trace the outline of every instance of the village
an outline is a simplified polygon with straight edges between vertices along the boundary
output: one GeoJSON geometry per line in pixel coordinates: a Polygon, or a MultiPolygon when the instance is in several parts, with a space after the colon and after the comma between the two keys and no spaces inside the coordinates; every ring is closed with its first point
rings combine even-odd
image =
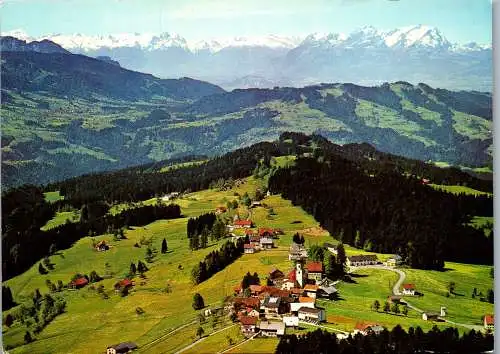
{"type": "MultiPolygon", "coordinates": [[[[267,275],[267,285],[251,284],[246,289],[239,285],[234,288],[234,296],[231,310],[235,313],[240,325],[241,331],[247,338],[256,336],[267,337],[278,337],[285,334],[287,328],[298,329],[300,323],[319,326],[326,321],[326,310],[317,305],[317,299],[334,300],[338,297],[338,291],[335,285],[341,280],[333,281],[326,277],[322,263],[317,261],[308,261],[308,252],[303,244],[292,242],[288,254],[288,258],[291,264],[291,269],[284,271],[273,267],[267,275]]],[[[235,219],[232,225],[228,225],[228,230],[242,229],[249,242],[244,244],[244,254],[251,254],[274,248],[274,242],[283,232],[278,229],[263,227],[254,230],[250,229],[254,226],[253,221],[235,219]]],[[[346,267],[349,273],[359,267],[374,266],[379,266],[385,269],[394,269],[402,265],[402,257],[395,254],[383,263],[374,255],[359,254],[346,257],[346,267]]],[[[394,294],[387,296],[386,303],[393,306],[398,305],[407,306],[408,302],[402,297],[407,296],[423,296],[412,283],[403,283],[403,276],[394,288],[394,294]]],[[[370,323],[359,321],[351,334],[358,334],[367,335],[371,333],[378,334],[386,328],[378,323],[370,323]]],[[[440,312],[431,312],[413,308],[421,313],[422,320],[426,321],[445,322],[446,308],[441,305],[440,312]]],[[[487,314],[483,318],[485,331],[494,331],[494,315],[487,314]]],[[[337,251],[334,245],[325,242],[324,248],[336,256],[337,251]]],[[[346,338],[348,333],[336,333],[339,339],[346,338]]],[[[223,209],[218,208],[215,212],[222,213],[223,209]]],[[[239,237],[231,233],[234,239],[239,237]]]]}

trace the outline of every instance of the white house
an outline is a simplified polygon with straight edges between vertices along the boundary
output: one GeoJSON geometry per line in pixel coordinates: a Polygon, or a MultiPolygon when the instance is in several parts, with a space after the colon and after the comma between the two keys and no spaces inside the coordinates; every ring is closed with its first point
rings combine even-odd
{"type": "Polygon", "coordinates": [[[259,326],[261,335],[263,336],[270,337],[274,337],[284,335],[285,329],[285,324],[282,322],[277,322],[261,321],[260,325],[259,326]]]}
{"type": "Polygon", "coordinates": [[[284,323],[286,327],[298,327],[299,323],[299,318],[296,316],[284,316],[283,319],[283,323],[284,323]]]}
{"type": "Polygon", "coordinates": [[[373,265],[378,263],[378,260],[376,255],[356,255],[348,257],[347,258],[346,265],[349,267],[363,266],[366,265],[373,265]]]}
{"type": "Polygon", "coordinates": [[[415,295],[415,286],[414,284],[406,283],[408,284],[403,284],[403,288],[402,293],[405,295],[411,295],[411,296],[415,295]]]}
{"type": "Polygon", "coordinates": [[[298,317],[300,320],[317,322],[321,322],[326,320],[326,316],[325,311],[324,309],[305,307],[301,307],[298,311],[298,317]]]}
{"type": "Polygon", "coordinates": [[[124,342],[119,344],[108,347],[107,348],[106,354],[110,354],[127,353],[132,351],[133,350],[137,349],[137,345],[135,343],[131,342],[124,342]]]}
{"type": "Polygon", "coordinates": [[[298,302],[297,303],[293,302],[295,303],[290,303],[290,311],[291,313],[298,312],[299,309],[303,307],[315,308],[315,304],[312,302],[306,302],[302,303],[298,302]]]}

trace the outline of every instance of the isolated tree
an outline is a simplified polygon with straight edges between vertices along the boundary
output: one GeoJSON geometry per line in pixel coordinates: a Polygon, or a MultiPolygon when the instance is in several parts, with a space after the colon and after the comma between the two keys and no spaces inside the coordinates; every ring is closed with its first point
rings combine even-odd
{"type": "Polygon", "coordinates": [[[476,296],[477,294],[477,288],[473,288],[472,296],[473,300],[476,296]]]}
{"type": "Polygon", "coordinates": [[[450,283],[449,281],[447,288],[450,294],[453,294],[455,290],[456,286],[456,283],[452,281],[450,283]]]}
{"type": "Polygon", "coordinates": [[[402,311],[403,315],[406,316],[408,315],[408,306],[406,305],[404,305],[402,311]]]}
{"type": "Polygon", "coordinates": [[[62,280],[58,280],[57,283],[57,291],[62,291],[62,290],[64,287],[62,280]]]}
{"type": "Polygon", "coordinates": [[[165,238],[164,238],[162,242],[161,249],[161,253],[164,254],[166,253],[168,249],[167,244],[167,242],[165,238]]]}
{"type": "Polygon", "coordinates": [[[193,303],[192,305],[193,309],[198,310],[204,308],[204,301],[202,297],[199,293],[195,293],[193,297],[193,303]]]}
{"type": "Polygon", "coordinates": [[[146,262],[151,263],[152,263],[153,259],[153,253],[152,249],[148,246],[145,253],[145,258],[146,262]]]}
{"type": "Polygon", "coordinates": [[[16,303],[14,301],[12,293],[10,288],[7,286],[2,285],[2,310],[7,310],[16,305],[16,303]]]}
{"type": "Polygon", "coordinates": [[[400,312],[399,306],[398,303],[394,302],[391,307],[391,311],[395,313],[395,314],[399,314],[400,312]]]}
{"type": "Polygon", "coordinates": [[[9,327],[13,324],[14,320],[13,316],[11,314],[7,314],[5,318],[4,323],[7,327],[9,327]]]}
{"type": "Polygon", "coordinates": [[[97,273],[94,269],[90,274],[89,277],[89,282],[93,283],[96,282],[100,281],[102,279],[97,273]]]}
{"type": "Polygon", "coordinates": [[[488,302],[493,304],[494,302],[494,291],[491,289],[490,288],[487,292],[487,300],[488,302]]]}
{"type": "Polygon", "coordinates": [[[27,344],[32,342],[33,340],[33,339],[30,332],[28,331],[27,330],[24,336],[24,342],[27,344]]]}
{"type": "Polygon", "coordinates": [[[54,243],[52,244],[51,245],[49,249],[49,253],[50,255],[54,255],[56,253],[57,249],[56,245],[54,243]]]}
{"type": "Polygon", "coordinates": [[[137,270],[141,275],[148,270],[148,269],[144,263],[142,261],[138,261],[137,270]]]}
{"type": "Polygon", "coordinates": [[[130,274],[133,275],[137,273],[137,269],[135,263],[131,262],[130,267],[130,274]]]}
{"type": "Polygon", "coordinates": [[[376,311],[378,312],[380,308],[380,302],[377,300],[375,300],[372,305],[372,308],[376,311]]]}
{"type": "Polygon", "coordinates": [[[48,273],[48,272],[44,267],[41,262],[40,264],[39,262],[39,266],[38,269],[39,273],[43,275],[48,273]]]}
{"type": "Polygon", "coordinates": [[[389,312],[390,310],[390,304],[386,301],[384,304],[383,311],[385,312],[389,312]]]}

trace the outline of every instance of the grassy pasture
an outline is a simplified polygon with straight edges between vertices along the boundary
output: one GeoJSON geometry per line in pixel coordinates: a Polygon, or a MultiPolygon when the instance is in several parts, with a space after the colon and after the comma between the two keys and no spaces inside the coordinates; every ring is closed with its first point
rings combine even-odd
{"type": "Polygon", "coordinates": [[[473,195],[487,195],[492,196],[492,193],[485,192],[473,189],[465,186],[453,185],[445,185],[429,184],[432,188],[446,192],[455,194],[459,194],[463,193],[473,195]]]}

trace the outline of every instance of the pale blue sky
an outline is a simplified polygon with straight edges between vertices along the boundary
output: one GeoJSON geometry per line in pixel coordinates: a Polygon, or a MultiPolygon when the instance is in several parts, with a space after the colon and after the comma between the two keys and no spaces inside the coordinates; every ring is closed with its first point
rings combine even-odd
{"type": "Polygon", "coordinates": [[[18,29],[22,29],[32,36],[60,33],[65,34],[80,33],[90,35],[103,35],[115,33],[132,32],[176,32],[190,40],[227,36],[241,36],[274,34],[289,36],[301,36],[316,32],[349,32],[364,25],[371,25],[380,29],[392,29],[397,27],[420,24],[438,27],[451,42],[468,42],[491,43],[492,33],[492,17],[491,0],[300,0],[245,0],[241,1],[213,0],[158,1],[142,0],[3,0],[1,11],[1,28],[3,32],[18,29]]]}

